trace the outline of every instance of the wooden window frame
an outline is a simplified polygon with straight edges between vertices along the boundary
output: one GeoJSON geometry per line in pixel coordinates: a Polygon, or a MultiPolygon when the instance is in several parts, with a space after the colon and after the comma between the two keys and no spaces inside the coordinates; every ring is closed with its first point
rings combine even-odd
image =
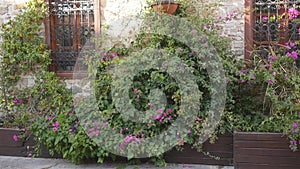
{"type": "MultiPolygon", "coordinates": [[[[101,6],[101,0],[93,0],[94,6],[94,25],[95,35],[100,34],[101,32],[101,10],[100,12],[101,6]]],[[[69,79],[86,77],[87,76],[87,72],[83,72],[77,73],[76,71],[76,75],[73,71],[56,71],[52,64],[49,66],[49,70],[55,72],[57,76],[63,79],[69,79]]],[[[44,20],[45,30],[45,37],[46,43],[51,51],[51,47],[56,45],[54,45],[50,44],[53,43],[55,43],[55,38],[51,39],[51,24],[56,24],[51,19],[48,14],[44,20]]],[[[45,3],[49,4],[50,0],[45,0],[45,3]]]]}

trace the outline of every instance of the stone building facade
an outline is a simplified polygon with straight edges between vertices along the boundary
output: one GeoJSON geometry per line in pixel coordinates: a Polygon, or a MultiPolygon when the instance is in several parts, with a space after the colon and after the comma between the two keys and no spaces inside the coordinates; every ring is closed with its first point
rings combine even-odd
{"type": "MultiPolygon", "coordinates": [[[[94,5],[99,5],[95,8],[100,10],[99,11],[101,29],[104,27],[109,27],[108,33],[112,36],[119,37],[128,37],[132,36],[135,29],[138,29],[139,21],[140,21],[139,17],[140,13],[144,8],[146,4],[146,0],[94,0],[94,5]]],[[[233,40],[232,44],[232,48],[236,53],[238,57],[243,58],[244,48],[244,18],[242,12],[244,9],[244,0],[226,0],[223,4],[219,9],[220,16],[224,17],[228,16],[233,13],[238,14],[236,19],[232,20],[228,20],[224,25],[224,29],[220,33],[220,34],[228,36],[233,40]]],[[[0,0],[0,25],[14,18],[14,17],[26,3],[29,0],[0,0]]],[[[32,76],[24,76],[17,86],[22,87],[31,86],[34,84],[32,76]]],[[[71,80],[66,80],[68,88],[74,85],[83,88],[89,88],[81,86],[80,81],[69,79],[71,80]]],[[[214,0],[210,0],[209,2],[215,1],[214,0]]],[[[0,41],[1,44],[1,38],[0,41]]]]}

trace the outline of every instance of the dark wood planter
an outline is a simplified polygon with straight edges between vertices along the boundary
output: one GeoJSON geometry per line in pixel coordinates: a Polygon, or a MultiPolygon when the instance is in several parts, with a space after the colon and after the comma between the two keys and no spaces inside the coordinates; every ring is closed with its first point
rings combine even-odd
{"type": "MultiPolygon", "coordinates": [[[[0,128],[0,155],[5,156],[13,156],[26,157],[31,156],[35,154],[34,149],[35,144],[34,140],[32,136],[24,140],[22,140],[14,141],[13,136],[15,135],[19,135],[25,132],[24,131],[24,130],[8,128],[0,128]]],[[[58,155],[51,156],[46,148],[42,147],[40,157],[48,158],[55,157],[61,157],[58,155]]]]}
{"type": "Polygon", "coordinates": [[[15,141],[14,142],[13,137],[15,134],[18,135],[25,131],[16,129],[0,128],[0,138],[1,136],[0,143],[0,155],[9,156],[27,156],[27,152],[26,147],[25,147],[23,142],[21,141],[15,141]]]}
{"type": "Polygon", "coordinates": [[[203,148],[204,152],[208,152],[212,155],[220,158],[221,159],[217,160],[213,158],[203,154],[203,153],[191,148],[191,146],[189,145],[185,145],[183,151],[178,151],[174,149],[169,152],[168,151],[165,155],[166,162],[171,163],[177,163],[194,164],[215,165],[233,165],[233,135],[228,133],[229,134],[220,135],[218,139],[214,144],[210,144],[208,140],[203,144],[203,148]]]}
{"type": "Polygon", "coordinates": [[[287,137],[282,134],[278,133],[271,133],[235,132],[234,135],[234,165],[236,169],[293,169],[300,168],[300,151],[292,152],[289,147],[289,141],[287,137]]]}

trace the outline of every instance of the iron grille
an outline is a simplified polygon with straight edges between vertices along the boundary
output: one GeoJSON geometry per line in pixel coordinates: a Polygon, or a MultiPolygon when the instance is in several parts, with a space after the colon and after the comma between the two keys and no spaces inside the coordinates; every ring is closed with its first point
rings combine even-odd
{"type": "Polygon", "coordinates": [[[253,0],[255,24],[254,35],[254,43],[259,45],[268,44],[271,42],[277,42],[283,44],[290,40],[299,40],[299,35],[298,30],[300,27],[300,23],[299,21],[300,17],[291,21],[288,16],[288,9],[293,8],[300,9],[300,0],[253,0]]]}
{"type": "Polygon", "coordinates": [[[85,51],[90,49],[94,49],[94,44],[91,39],[92,35],[95,33],[94,26],[94,7],[93,0],[49,0],[49,9],[50,17],[49,15],[50,35],[50,47],[52,51],[52,59],[53,57],[52,66],[55,71],[73,71],[75,66],[76,62],[80,54],[80,58],[84,57],[85,54],[82,50],[84,46],[85,51]]]}

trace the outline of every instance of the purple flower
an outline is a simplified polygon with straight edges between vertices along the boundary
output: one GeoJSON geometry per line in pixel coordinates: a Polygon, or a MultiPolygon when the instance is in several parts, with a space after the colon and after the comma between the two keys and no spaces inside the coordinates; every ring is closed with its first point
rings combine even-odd
{"type": "Polygon", "coordinates": [[[20,101],[18,100],[20,99],[16,98],[12,101],[16,104],[20,101]]]}
{"type": "Polygon", "coordinates": [[[104,127],[108,125],[108,122],[104,122],[102,123],[103,127],[104,127]]]}
{"type": "Polygon", "coordinates": [[[271,56],[273,55],[269,56],[270,61],[272,62],[278,60],[278,57],[276,56],[271,56]]]}
{"type": "Polygon", "coordinates": [[[275,72],[272,73],[275,77],[277,73],[275,72]]]}
{"type": "Polygon", "coordinates": [[[52,120],[52,117],[48,117],[47,120],[50,121],[52,120]]]}
{"type": "Polygon", "coordinates": [[[191,130],[188,130],[187,133],[188,135],[191,134],[191,130]]]}
{"type": "Polygon", "coordinates": [[[156,110],[156,112],[162,114],[164,112],[163,109],[160,109],[156,110]]]}
{"type": "Polygon", "coordinates": [[[242,68],[240,71],[244,74],[246,74],[246,70],[242,68]]]}
{"type": "Polygon", "coordinates": [[[284,76],[284,79],[287,80],[288,78],[288,76],[284,76]]]}
{"type": "Polygon", "coordinates": [[[24,104],[24,101],[23,100],[19,100],[19,104],[24,104]]]}
{"type": "Polygon", "coordinates": [[[298,53],[295,51],[290,52],[292,53],[288,52],[287,55],[287,56],[292,58],[292,59],[296,61],[298,57],[298,53]]]}
{"type": "Polygon", "coordinates": [[[120,144],[119,149],[123,150],[125,147],[125,145],[124,144],[120,144]]]}
{"type": "Polygon", "coordinates": [[[16,143],[19,139],[20,138],[16,135],[13,135],[13,139],[16,143]]]}
{"type": "Polygon", "coordinates": [[[273,84],[273,80],[269,79],[267,81],[268,84],[273,84]]]}
{"type": "Polygon", "coordinates": [[[299,34],[300,32],[300,27],[298,30],[299,34]]]}
{"type": "Polygon", "coordinates": [[[293,19],[298,17],[299,13],[299,11],[298,10],[294,8],[290,8],[288,11],[289,15],[289,19],[293,19]]]}
{"type": "Polygon", "coordinates": [[[59,131],[58,130],[58,127],[54,127],[53,130],[55,132],[59,131]]]}
{"type": "Polygon", "coordinates": [[[297,128],[298,126],[298,122],[294,122],[293,125],[294,128],[297,128]]]}
{"type": "Polygon", "coordinates": [[[149,102],[148,105],[150,108],[153,106],[152,102],[149,102]]]}
{"type": "Polygon", "coordinates": [[[167,109],[167,112],[171,114],[174,112],[173,110],[169,109],[167,109]]]}
{"type": "Polygon", "coordinates": [[[191,32],[193,36],[195,36],[197,32],[196,30],[192,30],[191,32]]]}
{"type": "Polygon", "coordinates": [[[182,48],[179,47],[177,50],[180,52],[181,50],[182,52],[182,48]]]}
{"type": "Polygon", "coordinates": [[[133,92],[136,94],[138,94],[138,89],[136,88],[134,88],[133,92]]]}
{"type": "Polygon", "coordinates": [[[55,127],[59,127],[59,122],[57,121],[51,126],[55,127]]]}
{"type": "Polygon", "coordinates": [[[290,47],[294,47],[295,45],[295,43],[294,42],[290,42],[289,45],[290,47]]]}
{"type": "Polygon", "coordinates": [[[264,16],[263,18],[262,16],[262,21],[268,21],[268,17],[264,16]]]}

